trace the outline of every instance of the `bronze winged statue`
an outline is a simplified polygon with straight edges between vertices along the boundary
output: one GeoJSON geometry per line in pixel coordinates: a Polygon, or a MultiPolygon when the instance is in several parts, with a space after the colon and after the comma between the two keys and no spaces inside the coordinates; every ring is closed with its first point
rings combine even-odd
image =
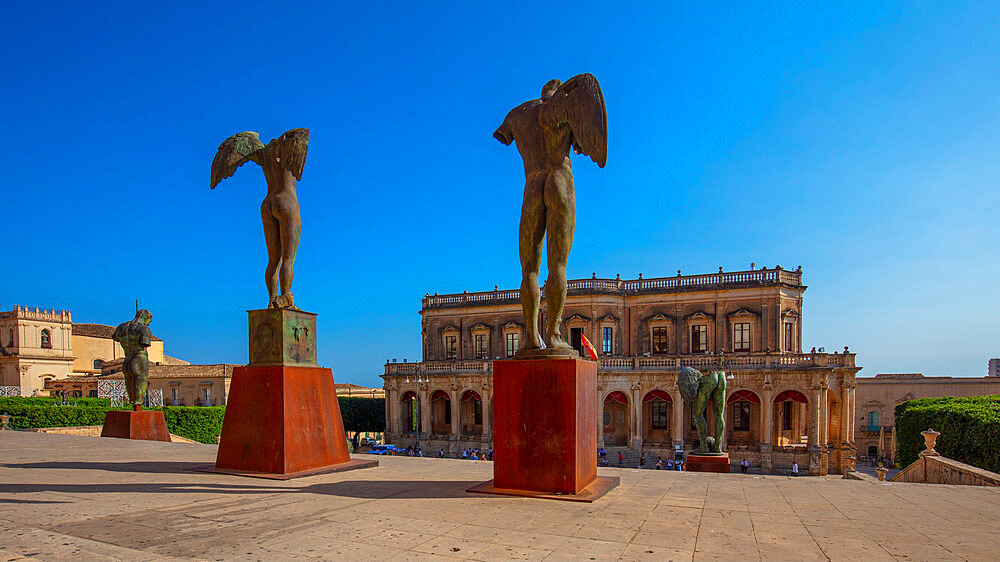
{"type": "Polygon", "coordinates": [[[270,308],[288,308],[296,310],[291,289],[295,257],[300,237],[301,221],[296,192],[297,181],[301,179],[308,148],[309,130],[304,128],[292,129],[265,145],[259,139],[258,133],[250,131],[238,133],[225,140],[219,147],[211,168],[211,186],[212,190],[222,180],[232,176],[238,167],[251,161],[261,165],[267,184],[267,194],[261,206],[261,214],[268,255],[268,263],[265,274],[270,308]],[[277,292],[280,278],[280,294],[277,292]]]}
{"type": "Polygon", "coordinates": [[[603,95],[598,81],[590,74],[580,74],[563,83],[554,79],[544,85],[540,99],[530,100],[512,109],[493,136],[506,145],[514,141],[523,160],[526,179],[519,233],[519,246],[522,274],[520,297],[526,326],[526,338],[521,343],[517,356],[570,356],[575,353],[561,336],[562,316],[567,291],[566,266],[573,239],[575,223],[575,191],[569,152],[571,147],[578,153],[587,155],[602,168],[606,165],[607,145],[607,118],[603,95]],[[547,236],[548,277],[545,284],[547,319],[543,342],[537,325],[540,296],[538,280],[543,240],[547,236]]]}

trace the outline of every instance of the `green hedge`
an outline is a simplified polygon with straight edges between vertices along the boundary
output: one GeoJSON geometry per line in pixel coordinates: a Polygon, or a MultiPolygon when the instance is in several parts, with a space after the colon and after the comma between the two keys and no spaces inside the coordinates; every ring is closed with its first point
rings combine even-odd
{"type": "Polygon", "coordinates": [[[345,431],[385,432],[385,398],[338,397],[345,431]]]}
{"type": "MultiPolygon", "coordinates": [[[[0,397],[0,408],[10,405],[28,405],[51,406],[56,405],[57,401],[61,400],[54,397],[0,397]]],[[[83,397],[81,398],[66,398],[71,405],[80,406],[101,406],[111,408],[111,403],[109,398],[97,398],[83,397]]]]}
{"type": "Polygon", "coordinates": [[[916,460],[924,447],[924,440],[921,432],[930,428],[941,432],[935,448],[943,456],[987,470],[1000,473],[1000,394],[987,396],[928,398],[906,401],[896,406],[895,417],[900,462],[904,467],[916,460]]]}
{"type": "MultiPolygon", "coordinates": [[[[128,407],[112,408],[106,399],[79,399],[77,406],[58,406],[54,404],[54,399],[27,397],[0,398],[0,413],[11,414],[10,427],[14,429],[23,429],[93,425],[102,425],[107,411],[117,409],[126,410],[128,407]]],[[[204,443],[215,444],[221,433],[225,410],[225,406],[201,407],[167,406],[160,408],[149,408],[163,411],[169,431],[174,434],[204,443]]],[[[385,400],[380,398],[338,397],[346,431],[361,431],[380,432],[385,430],[385,400]]]]}
{"type": "MultiPolygon", "coordinates": [[[[115,409],[124,410],[129,408],[113,408],[109,406],[66,406],[44,405],[28,403],[7,402],[0,404],[0,413],[5,413],[11,416],[9,424],[12,429],[31,429],[36,428],[102,425],[107,412],[115,409]]],[[[204,443],[214,444],[221,432],[225,406],[205,407],[170,406],[150,409],[162,410],[170,433],[204,443]]]]}

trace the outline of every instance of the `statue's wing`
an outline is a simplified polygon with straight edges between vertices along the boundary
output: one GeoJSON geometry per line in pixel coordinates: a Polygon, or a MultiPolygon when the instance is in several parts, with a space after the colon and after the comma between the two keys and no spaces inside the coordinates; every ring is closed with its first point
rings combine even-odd
{"type": "Polygon", "coordinates": [[[573,77],[559,87],[555,94],[546,102],[550,120],[567,123],[573,134],[573,146],[576,152],[588,155],[602,168],[606,165],[608,135],[606,111],[604,97],[597,79],[588,72],[573,77]]]}
{"type": "Polygon", "coordinates": [[[220,146],[212,164],[211,173],[211,189],[215,187],[222,180],[232,176],[238,167],[249,161],[254,160],[257,153],[264,149],[265,145],[259,140],[258,133],[250,131],[246,131],[235,134],[224,141],[220,146]]]}
{"type": "Polygon", "coordinates": [[[297,180],[301,180],[303,170],[307,154],[309,137],[309,130],[305,128],[296,128],[286,132],[279,138],[272,140],[269,144],[272,150],[271,155],[277,158],[281,167],[289,171],[297,180]]]}

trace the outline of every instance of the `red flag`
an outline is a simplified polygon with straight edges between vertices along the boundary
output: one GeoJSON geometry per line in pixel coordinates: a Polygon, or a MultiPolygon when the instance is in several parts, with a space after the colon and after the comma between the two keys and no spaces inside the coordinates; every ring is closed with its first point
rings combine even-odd
{"type": "Polygon", "coordinates": [[[582,345],[592,360],[597,360],[598,358],[596,350],[589,340],[587,339],[585,335],[581,334],[581,341],[582,345]]]}

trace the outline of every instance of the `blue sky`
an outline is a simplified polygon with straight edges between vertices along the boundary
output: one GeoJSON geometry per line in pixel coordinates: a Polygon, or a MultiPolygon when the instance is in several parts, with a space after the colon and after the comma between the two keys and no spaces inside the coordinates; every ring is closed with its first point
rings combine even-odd
{"type": "Polygon", "coordinates": [[[7,255],[0,280],[0,308],[21,304],[72,309],[74,321],[116,324],[131,317],[136,297],[155,314],[152,326],[172,355],[200,363],[246,361],[246,310],[267,304],[262,272],[266,259],[258,209],[266,189],[261,171],[247,165],[211,192],[207,174],[218,143],[238,130],[258,130],[265,141],[295,126],[311,128],[310,152],[299,190],[303,225],[294,288],[297,305],[319,314],[319,360],[341,381],[377,386],[385,358],[420,358],[419,309],[421,295],[518,286],[517,231],[524,176],[518,154],[490,137],[510,107],[537,96],[545,81],[589,71],[600,79],[607,102],[610,138],[607,168],[574,156],[578,208],[570,276],[649,277],[778,264],[805,272],[804,345],[857,350],[864,377],[887,371],[983,377],[989,357],[1000,355],[997,339],[1000,266],[996,212],[1000,207],[1000,12],[993,3],[921,3],[915,6],[745,5],[550,3],[497,6],[426,3],[336,6],[331,3],[131,3],[83,4],[16,3],[6,7],[0,30],[5,62],[0,150],[9,157],[2,197],[7,255]]]}

